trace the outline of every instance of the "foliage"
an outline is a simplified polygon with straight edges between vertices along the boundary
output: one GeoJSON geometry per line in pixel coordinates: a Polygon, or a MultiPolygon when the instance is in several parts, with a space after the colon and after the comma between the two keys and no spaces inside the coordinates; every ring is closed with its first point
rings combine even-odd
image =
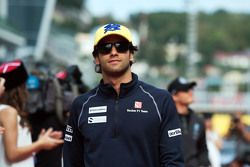
{"type": "MultiPolygon", "coordinates": [[[[197,17],[198,29],[198,44],[197,48],[199,53],[201,53],[202,57],[201,61],[198,65],[201,67],[207,64],[213,63],[214,59],[213,58],[214,54],[219,51],[232,52],[241,51],[249,48],[250,40],[250,21],[250,14],[241,14],[231,13],[221,10],[214,13],[198,13],[197,17]]],[[[140,46],[140,51],[138,59],[147,59],[148,63],[152,65],[158,65],[160,66],[166,63],[164,58],[166,55],[163,48],[170,41],[175,41],[177,44],[186,43],[187,39],[186,35],[187,25],[187,13],[160,12],[156,13],[145,14],[139,13],[131,15],[130,19],[133,26],[139,28],[141,22],[147,22],[148,26],[148,40],[142,44],[144,46],[140,46]],[[143,48],[147,51],[142,51],[143,48]]],[[[181,61],[177,62],[175,63],[181,63],[181,61]]]]}
{"type": "Polygon", "coordinates": [[[250,39],[250,34],[249,27],[250,29],[250,24],[248,20],[250,19],[250,15],[242,14],[235,14],[223,12],[220,11],[210,15],[202,13],[199,16],[199,47],[198,45],[199,50],[203,55],[203,62],[212,62],[214,53],[221,51],[231,52],[239,51],[249,48],[250,39]]]}

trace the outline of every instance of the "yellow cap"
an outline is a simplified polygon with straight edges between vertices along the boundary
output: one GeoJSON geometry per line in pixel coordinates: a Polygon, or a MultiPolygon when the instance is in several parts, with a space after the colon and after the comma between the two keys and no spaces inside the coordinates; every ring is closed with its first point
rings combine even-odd
{"type": "Polygon", "coordinates": [[[107,36],[112,35],[119,35],[123,37],[129,41],[130,42],[132,42],[132,36],[128,28],[122,25],[118,24],[114,24],[110,23],[112,24],[107,24],[101,27],[97,30],[95,34],[94,45],[95,47],[99,42],[100,40],[107,36]]]}

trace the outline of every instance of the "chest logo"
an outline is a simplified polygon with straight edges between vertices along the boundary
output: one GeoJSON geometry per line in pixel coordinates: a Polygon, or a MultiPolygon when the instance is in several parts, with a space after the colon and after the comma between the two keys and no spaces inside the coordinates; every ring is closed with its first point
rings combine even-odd
{"type": "Polygon", "coordinates": [[[142,109],[143,105],[144,104],[140,101],[136,101],[135,100],[133,109],[127,109],[127,112],[132,113],[147,113],[150,111],[142,109]]]}
{"type": "Polygon", "coordinates": [[[89,114],[102,113],[108,112],[107,111],[107,106],[100,106],[96,107],[90,107],[89,110],[89,114]]]}
{"type": "Polygon", "coordinates": [[[107,116],[96,116],[94,117],[88,117],[88,124],[102,123],[106,123],[107,121],[107,116]]]}
{"type": "Polygon", "coordinates": [[[142,107],[142,102],[138,101],[135,101],[134,108],[137,109],[141,109],[142,107]]]}

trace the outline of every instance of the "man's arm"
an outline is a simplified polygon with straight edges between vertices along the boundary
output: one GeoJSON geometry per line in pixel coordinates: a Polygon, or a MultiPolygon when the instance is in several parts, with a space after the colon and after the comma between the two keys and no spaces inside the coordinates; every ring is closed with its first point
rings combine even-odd
{"type": "Polygon", "coordinates": [[[76,102],[73,102],[70,113],[69,119],[67,125],[66,125],[64,142],[63,151],[63,161],[64,167],[84,167],[84,151],[83,138],[78,128],[78,118],[77,109],[76,111],[77,106],[76,102]]]}
{"type": "Polygon", "coordinates": [[[160,133],[161,133],[160,144],[160,154],[161,166],[164,167],[184,167],[184,163],[182,150],[181,129],[180,122],[175,105],[171,97],[169,97],[164,103],[163,111],[161,112],[162,114],[162,119],[160,133]]]}

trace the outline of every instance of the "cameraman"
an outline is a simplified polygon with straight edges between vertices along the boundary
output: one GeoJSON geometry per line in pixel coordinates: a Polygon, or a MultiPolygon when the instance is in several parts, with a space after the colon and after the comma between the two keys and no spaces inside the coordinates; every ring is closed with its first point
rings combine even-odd
{"type": "Polygon", "coordinates": [[[242,113],[240,112],[236,112],[236,113],[232,115],[232,120],[231,127],[229,133],[230,134],[226,137],[233,139],[236,143],[236,155],[235,159],[231,162],[229,167],[233,166],[234,164],[241,165],[250,164],[250,149],[249,145],[250,139],[250,132],[247,125],[244,124],[242,120],[242,113]]]}
{"type": "Polygon", "coordinates": [[[250,131],[247,130],[247,126],[241,121],[240,117],[241,115],[236,114],[236,116],[234,118],[234,123],[235,129],[237,129],[239,133],[245,141],[250,142],[250,131]]]}

